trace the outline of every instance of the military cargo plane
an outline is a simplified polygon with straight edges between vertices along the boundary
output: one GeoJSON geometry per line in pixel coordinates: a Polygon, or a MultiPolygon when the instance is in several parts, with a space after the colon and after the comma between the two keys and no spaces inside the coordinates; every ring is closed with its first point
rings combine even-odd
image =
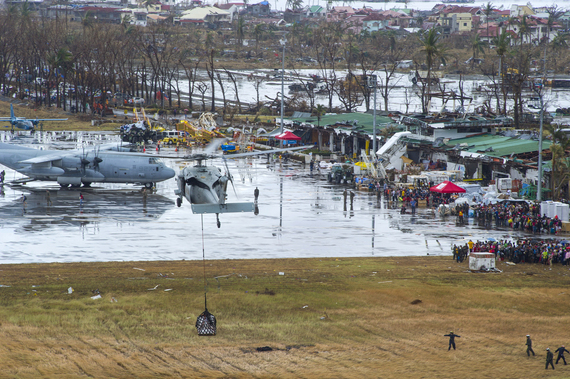
{"type": "Polygon", "coordinates": [[[169,179],[175,176],[175,171],[165,165],[160,158],[147,154],[129,152],[125,149],[113,144],[102,145],[94,147],[66,151],[42,150],[10,144],[0,143],[0,163],[28,177],[28,179],[21,179],[22,182],[35,180],[42,181],[55,181],[63,187],[70,187],[89,186],[93,183],[127,183],[143,185],[150,189],[155,183],[169,179]]]}
{"type": "Polygon", "coordinates": [[[15,127],[24,130],[35,130],[35,127],[42,121],[64,121],[68,120],[67,118],[63,119],[29,119],[22,117],[16,117],[13,108],[13,103],[10,106],[10,117],[0,117],[0,122],[4,122],[9,121],[13,131],[15,127]]]}

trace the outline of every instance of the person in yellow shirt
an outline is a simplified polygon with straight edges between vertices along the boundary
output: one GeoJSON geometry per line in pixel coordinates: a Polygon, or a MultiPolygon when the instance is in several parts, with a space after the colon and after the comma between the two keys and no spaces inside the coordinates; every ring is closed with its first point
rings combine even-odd
{"type": "Polygon", "coordinates": [[[469,248],[469,252],[472,252],[473,250],[473,248],[474,244],[472,240],[469,240],[468,244],[469,248]]]}

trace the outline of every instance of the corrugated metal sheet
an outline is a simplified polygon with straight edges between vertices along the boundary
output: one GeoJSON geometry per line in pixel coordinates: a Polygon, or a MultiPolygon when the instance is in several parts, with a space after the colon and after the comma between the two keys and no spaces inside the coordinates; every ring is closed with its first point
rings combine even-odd
{"type": "MultiPolygon", "coordinates": [[[[322,116],[320,120],[320,126],[330,126],[339,123],[343,123],[347,125],[347,128],[356,125],[355,131],[359,131],[365,133],[372,134],[373,126],[373,115],[365,113],[345,113],[347,114],[327,115],[322,116]]],[[[394,123],[389,117],[376,115],[376,123],[377,131],[381,130],[388,124],[394,123]]],[[[303,118],[291,118],[292,121],[303,123],[310,123],[316,126],[318,122],[316,115],[311,117],[303,118]]]]}
{"type": "MultiPolygon", "coordinates": [[[[472,137],[452,140],[446,143],[448,148],[452,148],[459,144],[467,144],[468,148],[460,150],[481,153],[493,157],[508,157],[508,156],[538,151],[538,141],[534,140],[525,140],[516,138],[494,135],[482,135],[472,137]],[[485,151],[491,147],[492,151],[485,151]]],[[[543,140],[543,150],[550,148],[550,141],[546,140],[543,140]]]]}

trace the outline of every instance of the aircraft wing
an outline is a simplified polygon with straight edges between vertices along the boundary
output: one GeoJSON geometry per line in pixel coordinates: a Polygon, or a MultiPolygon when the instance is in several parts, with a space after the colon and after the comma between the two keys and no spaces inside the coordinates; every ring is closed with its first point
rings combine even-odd
{"type": "Polygon", "coordinates": [[[28,119],[28,121],[67,121],[68,119],[69,118],[61,119],[55,119],[52,118],[48,119],[28,119]]]}
{"type": "Polygon", "coordinates": [[[57,152],[57,153],[50,154],[39,156],[25,160],[21,161],[18,163],[35,164],[44,163],[56,161],[68,156],[73,155],[68,153],[62,152],[61,153],[57,152]]]}
{"type": "Polygon", "coordinates": [[[303,146],[291,148],[276,149],[253,152],[234,154],[228,154],[223,156],[224,159],[229,159],[238,158],[257,155],[270,154],[282,152],[301,150],[312,148],[315,147],[312,145],[306,145],[308,146],[303,146]]]}

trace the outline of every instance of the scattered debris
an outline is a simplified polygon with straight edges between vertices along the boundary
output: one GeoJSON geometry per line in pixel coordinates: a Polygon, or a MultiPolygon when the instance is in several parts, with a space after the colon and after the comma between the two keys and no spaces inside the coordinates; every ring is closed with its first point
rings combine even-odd
{"type": "Polygon", "coordinates": [[[302,307],[303,309],[308,308],[308,305],[305,305],[302,307]]]}
{"type": "Polygon", "coordinates": [[[6,285],[0,285],[0,287],[10,287],[12,286],[6,285]]]}
{"type": "Polygon", "coordinates": [[[274,290],[270,290],[267,288],[266,287],[264,292],[262,292],[256,291],[256,294],[268,295],[273,296],[275,295],[275,291],[274,290]]]}
{"type": "Polygon", "coordinates": [[[143,271],[147,271],[145,269],[139,268],[134,267],[133,269],[143,271]]]}
{"type": "Polygon", "coordinates": [[[504,262],[508,265],[515,266],[516,264],[512,262],[504,262]]]}
{"type": "Polygon", "coordinates": [[[99,289],[96,289],[91,291],[92,293],[92,294],[96,295],[100,294],[100,293],[99,289]]]}
{"type": "Polygon", "coordinates": [[[174,289],[166,289],[163,291],[168,292],[166,291],[171,291],[174,289]]]}
{"type": "Polygon", "coordinates": [[[422,303],[422,300],[418,299],[414,299],[416,300],[413,300],[410,304],[414,305],[422,303]]]}
{"type": "Polygon", "coordinates": [[[69,287],[68,290],[68,294],[72,294],[74,291],[75,290],[71,287],[69,287]]]}
{"type": "Polygon", "coordinates": [[[282,276],[286,274],[283,272],[279,272],[279,276],[280,275],[282,276]]]}
{"type": "Polygon", "coordinates": [[[263,346],[265,347],[259,347],[255,349],[259,352],[272,351],[274,350],[272,348],[268,346],[263,346]]]}
{"type": "Polygon", "coordinates": [[[157,288],[160,284],[158,284],[153,288],[146,289],[150,291],[151,290],[156,290],[157,288]]]}
{"type": "Polygon", "coordinates": [[[119,302],[113,297],[112,297],[110,302],[112,303],[115,302],[119,302]]]}
{"type": "Polygon", "coordinates": [[[101,295],[99,293],[98,295],[93,296],[90,298],[94,300],[98,299],[101,299],[101,295]]]}

